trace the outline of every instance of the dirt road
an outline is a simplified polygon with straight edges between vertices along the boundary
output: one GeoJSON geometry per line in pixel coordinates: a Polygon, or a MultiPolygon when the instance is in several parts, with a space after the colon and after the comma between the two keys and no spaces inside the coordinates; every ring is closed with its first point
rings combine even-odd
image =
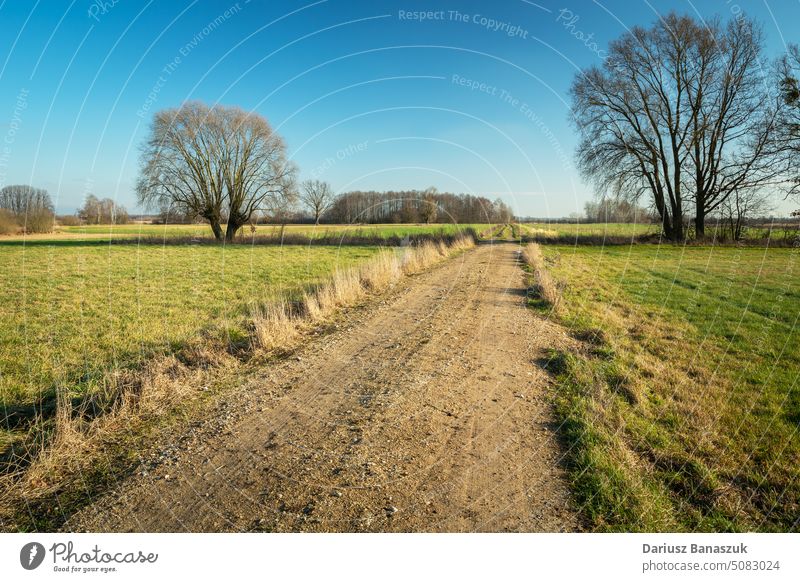
{"type": "Polygon", "coordinates": [[[380,301],[346,316],[337,331],[310,343],[289,360],[272,366],[241,389],[221,408],[219,417],[192,428],[178,443],[161,452],[158,464],[131,477],[67,523],[67,530],[118,531],[556,531],[578,529],[559,460],[561,456],[548,403],[552,388],[539,365],[547,348],[563,346],[570,341],[561,328],[542,319],[525,307],[523,274],[517,259],[519,247],[511,243],[485,244],[422,274],[406,279],[380,301]]]}

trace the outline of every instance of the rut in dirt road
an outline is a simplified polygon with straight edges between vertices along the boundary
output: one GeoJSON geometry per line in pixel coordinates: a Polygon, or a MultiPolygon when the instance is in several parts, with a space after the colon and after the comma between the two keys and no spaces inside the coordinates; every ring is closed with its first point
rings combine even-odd
{"type": "Polygon", "coordinates": [[[290,360],[271,366],[235,394],[227,405],[237,420],[224,432],[198,426],[174,454],[174,461],[127,480],[69,521],[64,529],[106,531],[567,531],[579,528],[566,485],[550,407],[552,385],[539,365],[548,348],[563,348],[571,341],[562,329],[527,310],[518,244],[484,244],[417,276],[407,278],[372,308],[347,315],[341,330],[309,343],[290,360]]]}

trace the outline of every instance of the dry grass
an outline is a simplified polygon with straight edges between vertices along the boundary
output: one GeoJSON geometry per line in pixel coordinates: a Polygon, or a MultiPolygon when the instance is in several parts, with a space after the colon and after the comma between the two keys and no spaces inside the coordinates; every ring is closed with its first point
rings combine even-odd
{"type": "Polygon", "coordinates": [[[540,246],[535,243],[530,243],[523,248],[522,255],[523,260],[530,268],[532,272],[531,291],[533,296],[543,301],[550,306],[553,310],[557,310],[561,299],[561,290],[547,270],[540,246]]]}
{"type": "Polygon", "coordinates": [[[215,379],[223,377],[239,364],[231,355],[219,353],[214,355],[217,367],[209,367],[201,359],[189,366],[174,355],[157,357],[138,371],[118,371],[108,376],[104,393],[76,404],[63,390],[59,390],[56,411],[52,418],[36,423],[40,430],[31,432],[26,443],[17,448],[16,470],[6,466],[0,478],[0,531],[13,531],[21,529],[51,529],[49,519],[58,522],[64,517],[59,514],[72,496],[78,497],[90,494],[98,482],[107,483],[115,481],[114,468],[107,466],[120,456],[129,460],[142,452],[140,448],[148,445],[145,426],[178,410],[185,409],[199,397],[215,379]]]}
{"type": "Polygon", "coordinates": [[[255,344],[261,349],[270,350],[279,349],[293,344],[297,336],[298,332],[296,321],[296,317],[292,312],[291,305],[284,301],[280,301],[258,308],[252,315],[255,344]]]}
{"type": "MultiPolygon", "coordinates": [[[[84,496],[95,488],[114,481],[113,458],[121,457],[127,464],[146,442],[144,427],[180,411],[185,411],[211,386],[227,384],[241,369],[242,361],[231,354],[230,346],[223,345],[210,333],[191,342],[176,354],[158,357],[139,369],[108,372],[103,390],[77,403],[63,390],[58,390],[55,414],[34,423],[39,429],[31,432],[0,473],[0,530],[18,530],[22,519],[27,525],[22,528],[50,529],[63,518],[49,514],[46,518],[32,518],[31,507],[48,506],[34,511],[49,513],[57,495],[59,507],[63,501],[64,491],[82,490],[84,496]]],[[[297,303],[281,299],[252,308],[250,347],[254,353],[282,353],[295,347],[307,328],[331,315],[338,309],[358,303],[368,294],[385,291],[406,275],[417,273],[452,254],[475,246],[474,237],[467,236],[454,239],[450,244],[426,242],[416,246],[384,251],[361,266],[338,271],[297,303]]]]}

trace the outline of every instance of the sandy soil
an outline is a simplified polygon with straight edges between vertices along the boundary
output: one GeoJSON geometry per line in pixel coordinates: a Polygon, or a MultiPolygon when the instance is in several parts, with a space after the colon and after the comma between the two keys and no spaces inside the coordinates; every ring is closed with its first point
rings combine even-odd
{"type": "Polygon", "coordinates": [[[579,529],[560,462],[562,457],[549,404],[553,387],[541,366],[548,348],[565,346],[571,341],[560,327],[541,318],[525,307],[525,288],[516,244],[484,244],[423,274],[408,278],[381,299],[342,318],[338,330],[310,342],[289,360],[266,367],[221,404],[217,416],[188,428],[183,436],[144,463],[137,473],[71,519],[64,529],[79,531],[568,531],[579,529]]]}

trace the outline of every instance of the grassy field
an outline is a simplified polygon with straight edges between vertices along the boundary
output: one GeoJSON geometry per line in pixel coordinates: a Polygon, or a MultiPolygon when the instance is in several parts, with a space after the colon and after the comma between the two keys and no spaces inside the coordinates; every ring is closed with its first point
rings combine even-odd
{"type": "MultiPolygon", "coordinates": [[[[62,227],[52,234],[0,237],[0,268],[4,274],[0,292],[0,406],[22,406],[54,396],[55,386],[66,386],[72,394],[90,393],[110,369],[130,367],[157,352],[169,352],[203,330],[223,326],[235,344],[246,309],[279,297],[293,297],[336,271],[355,265],[376,254],[378,246],[328,246],[168,245],[149,244],[154,240],[186,237],[208,241],[213,237],[207,225],[152,225],[130,224],[62,227]],[[147,245],[109,245],[104,242],[118,239],[147,240],[147,245]]],[[[458,225],[334,225],[328,226],[288,225],[285,232],[313,237],[339,235],[385,239],[413,234],[454,234],[464,229],[458,225]]],[[[280,226],[257,226],[257,235],[279,235],[280,226]]]]}
{"type": "MultiPolygon", "coordinates": [[[[565,244],[580,244],[584,243],[595,244],[609,243],[624,244],[642,237],[651,237],[660,233],[660,224],[599,223],[581,223],[573,224],[543,223],[523,223],[519,225],[523,236],[531,237],[541,242],[559,242],[565,244]]],[[[798,223],[779,223],[748,227],[744,232],[744,240],[755,241],[763,241],[768,239],[773,243],[783,243],[787,238],[792,239],[797,236],[798,223]]],[[[718,242],[731,242],[726,230],[711,224],[707,226],[706,238],[718,242]]]]}
{"type": "MultiPolygon", "coordinates": [[[[213,235],[208,225],[202,224],[176,225],[128,224],[124,225],[104,225],[60,226],[51,234],[25,236],[29,240],[58,240],[73,239],[98,240],[117,239],[193,237],[199,239],[212,239],[213,235]]],[[[485,230],[487,225],[429,224],[329,225],[298,224],[285,226],[284,236],[302,235],[313,239],[334,236],[356,236],[385,238],[424,234],[456,234],[472,227],[479,231],[485,230]]],[[[240,232],[240,237],[246,242],[252,235],[280,237],[281,227],[277,225],[258,225],[254,233],[246,226],[240,232]]],[[[22,235],[14,237],[4,237],[0,240],[23,239],[22,235]]]]}
{"type": "Polygon", "coordinates": [[[565,284],[558,317],[571,328],[583,347],[569,353],[554,353],[549,366],[559,379],[558,410],[567,439],[573,485],[584,514],[593,526],[602,530],[723,530],[786,531],[797,527],[800,513],[800,384],[799,322],[800,308],[800,250],[654,246],[602,247],[543,246],[546,262],[555,279],[565,284]]]}
{"type": "MultiPolygon", "coordinates": [[[[0,237],[0,269],[5,274],[0,289],[0,402],[5,426],[0,427],[0,452],[22,435],[8,419],[32,414],[41,403],[52,403],[59,393],[77,399],[102,392],[115,370],[131,370],[158,355],[176,353],[191,340],[209,336],[214,343],[236,347],[254,340],[252,315],[277,300],[296,300],[333,274],[364,263],[379,253],[382,245],[247,245],[192,244],[182,237],[211,240],[211,230],[205,225],[158,226],[134,224],[117,226],[66,227],[50,235],[0,237]],[[140,238],[145,244],[108,244],[110,240],[140,238]],[[157,239],[181,238],[179,244],[157,244],[157,239]]],[[[378,225],[366,227],[291,225],[286,230],[315,236],[335,232],[371,240],[417,234],[453,234],[463,229],[456,225],[378,225]]],[[[258,226],[259,235],[280,231],[279,227],[258,226]]]]}
{"type": "Polygon", "coordinates": [[[0,243],[0,269],[4,273],[0,309],[0,406],[21,405],[52,396],[55,385],[67,386],[75,393],[89,392],[107,369],[130,366],[157,352],[169,351],[205,329],[222,328],[236,341],[246,309],[278,297],[297,295],[336,270],[362,262],[376,253],[378,247],[286,247],[212,246],[106,245],[72,240],[52,243],[38,240],[24,245],[8,241],[0,243]]]}
{"type": "Polygon", "coordinates": [[[649,224],[605,223],[578,223],[574,224],[556,223],[522,223],[521,226],[523,234],[560,237],[595,236],[627,236],[631,237],[659,233],[659,225],[649,224]]]}

